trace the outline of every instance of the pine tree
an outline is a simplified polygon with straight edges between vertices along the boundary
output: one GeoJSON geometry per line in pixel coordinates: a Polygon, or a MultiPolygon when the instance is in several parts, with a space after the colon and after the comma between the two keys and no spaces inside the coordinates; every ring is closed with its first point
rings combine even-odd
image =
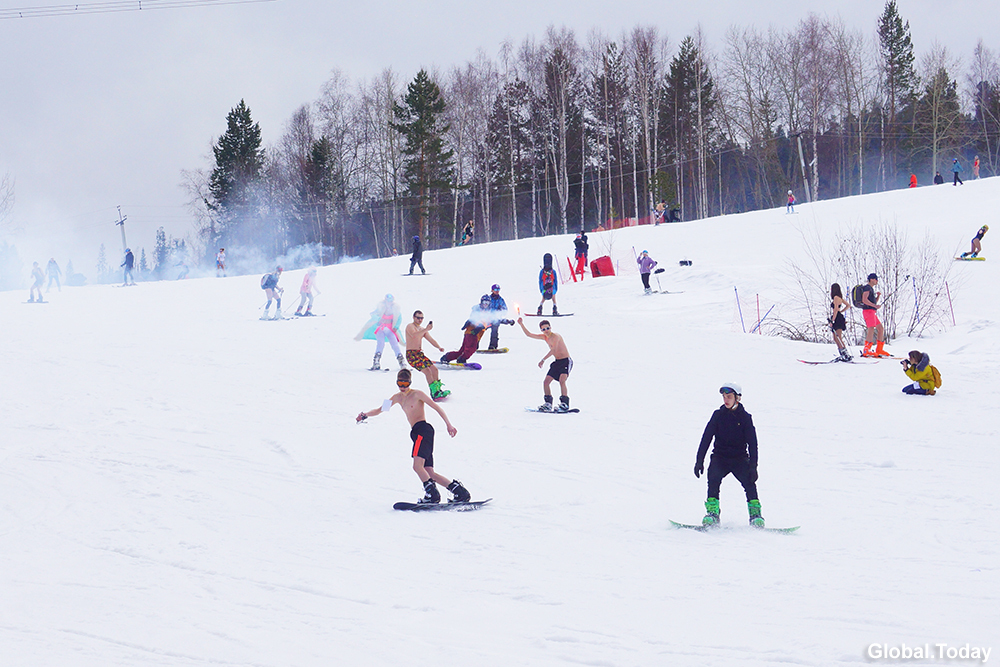
{"type": "Polygon", "coordinates": [[[227,129],[213,148],[216,163],[209,180],[209,190],[212,200],[208,206],[213,212],[213,226],[210,231],[209,247],[214,247],[229,237],[243,232],[242,236],[249,237],[253,229],[244,229],[252,216],[256,185],[261,177],[264,166],[264,151],[261,147],[261,131],[259,125],[252,120],[251,111],[242,99],[237,106],[231,110],[227,117],[227,129]]]}
{"type": "MultiPolygon", "coordinates": [[[[886,97],[886,113],[885,134],[889,141],[883,140],[882,156],[890,158],[888,168],[891,178],[895,180],[895,171],[896,159],[895,152],[896,141],[894,127],[898,111],[912,99],[917,82],[917,76],[915,72],[913,49],[908,21],[904,23],[898,12],[895,0],[888,0],[883,13],[878,22],[878,32],[883,80],[886,97]]],[[[882,187],[885,188],[885,166],[882,165],[882,187]]]]}
{"type": "Polygon", "coordinates": [[[153,270],[157,278],[162,278],[166,270],[170,252],[170,247],[163,227],[162,226],[157,229],[155,236],[155,243],[153,257],[155,263],[153,270]]]}
{"type": "Polygon", "coordinates": [[[146,276],[149,271],[149,267],[144,247],[141,250],[139,265],[139,270],[141,275],[146,276]]]}
{"type": "Polygon", "coordinates": [[[403,153],[405,157],[403,176],[409,194],[417,199],[417,232],[421,239],[426,239],[432,230],[436,236],[445,237],[450,230],[440,229],[445,224],[450,224],[446,216],[435,216],[436,199],[453,186],[453,151],[444,147],[444,136],[449,126],[443,123],[442,118],[446,103],[437,84],[432,81],[425,70],[420,70],[409,85],[402,104],[393,103],[393,112],[396,122],[390,124],[404,139],[403,153]]]}
{"type": "Polygon", "coordinates": [[[110,277],[111,272],[111,268],[108,263],[106,250],[103,242],[100,246],[96,268],[99,282],[107,282],[110,277]]]}

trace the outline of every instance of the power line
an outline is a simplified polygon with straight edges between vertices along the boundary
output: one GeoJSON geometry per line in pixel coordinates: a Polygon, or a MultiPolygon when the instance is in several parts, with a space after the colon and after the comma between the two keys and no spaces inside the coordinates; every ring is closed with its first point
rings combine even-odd
{"type": "Polygon", "coordinates": [[[88,14],[99,14],[160,9],[166,9],[245,4],[252,4],[278,1],[276,0],[106,0],[108,1],[5,9],[0,9],[0,19],[36,18],[88,14]]]}

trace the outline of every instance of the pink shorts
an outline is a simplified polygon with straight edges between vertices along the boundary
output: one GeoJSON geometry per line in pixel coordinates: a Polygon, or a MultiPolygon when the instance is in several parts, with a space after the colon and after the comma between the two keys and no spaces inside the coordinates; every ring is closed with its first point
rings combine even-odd
{"type": "Polygon", "coordinates": [[[877,316],[877,311],[874,309],[862,309],[863,316],[866,327],[873,328],[877,327],[880,323],[880,322],[877,316]]]}

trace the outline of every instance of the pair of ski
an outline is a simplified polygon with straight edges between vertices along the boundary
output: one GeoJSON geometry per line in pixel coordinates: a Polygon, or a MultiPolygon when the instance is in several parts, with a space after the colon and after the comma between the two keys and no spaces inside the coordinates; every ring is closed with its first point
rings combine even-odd
{"type": "Polygon", "coordinates": [[[814,361],[798,359],[801,362],[810,365],[821,365],[839,363],[845,363],[863,365],[877,363],[881,358],[863,357],[857,357],[853,358],[849,361],[845,361],[843,358],[838,357],[828,361],[814,361]]]}
{"type": "Polygon", "coordinates": [[[474,511],[479,509],[484,505],[493,499],[489,499],[478,501],[435,503],[420,503],[398,502],[393,505],[393,510],[398,510],[418,512],[447,511],[474,511]]]}
{"type": "MultiPolygon", "coordinates": [[[[680,523],[670,520],[672,526],[679,529],[688,529],[700,532],[714,532],[720,530],[729,530],[730,528],[717,525],[711,526],[687,524],[680,523]]],[[[799,529],[800,525],[788,528],[781,528],[761,527],[751,526],[750,528],[764,532],[789,534],[799,529]]]]}
{"type": "Polygon", "coordinates": [[[524,313],[524,316],[529,317],[565,317],[572,316],[574,313],[561,313],[549,315],[540,314],[536,313],[524,313]]]}
{"type": "Polygon", "coordinates": [[[646,296],[654,294],[676,294],[685,293],[682,291],[678,291],[656,290],[651,290],[648,292],[644,292],[643,295],[646,296]]]}

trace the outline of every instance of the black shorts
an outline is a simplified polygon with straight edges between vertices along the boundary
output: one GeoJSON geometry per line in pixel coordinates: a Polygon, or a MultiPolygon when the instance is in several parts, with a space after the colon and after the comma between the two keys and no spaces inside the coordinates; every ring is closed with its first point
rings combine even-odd
{"type": "Polygon", "coordinates": [[[432,426],[425,421],[420,421],[413,425],[411,429],[410,436],[413,442],[412,457],[420,457],[424,459],[424,465],[427,467],[433,467],[433,454],[434,430],[432,426]]]}
{"type": "Polygon", "coordinates": [[[835,330],[846,331],[846,321],[843,313],[838,313],[832,325],[832,329],[835,330]]]}
{"type": "Polygon", "coordinates": [[[547,375],[558,381],[563,373],[564,374],[569,375],[572,369],[573,363],[570,357],[554,360],[550,365],[547,375]]]}

